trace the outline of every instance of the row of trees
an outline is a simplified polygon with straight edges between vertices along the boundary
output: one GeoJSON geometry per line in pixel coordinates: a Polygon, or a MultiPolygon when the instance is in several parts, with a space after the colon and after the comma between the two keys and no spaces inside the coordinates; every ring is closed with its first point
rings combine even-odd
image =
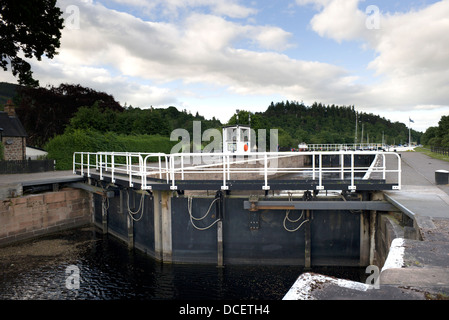
{"type": "Polygon", "coordinates": [[[439,147],[449,147],[449,116],[442,116],[439,121],[438,126],[429,127],[423,135],[422,138],[422,144],[427,145],[439,147]]]}
{"type": "MultiPolygon", "coordinates": [[[[61,135],[68,130],[94,130],[105,133],[112,132],[121,135],[157,135],[168,137],[173,130],[179,128],[187,129],[192,136],[193,121],[201,121],[202,131],[212,128],[221,129],[223,124],[216,118],[209,120],[198,114],[193,115],[185,110],[180,111],[173,106],[163,109],[153,108],[143,109],[120,105],[111,95],[78,85],[62,84],[58,87],[36,88],[18,87],[15,102],[18,107],[17,112],[28,133],[30,145],[42,147],[55,136],[61,135]]],[[[383,137],[386,144],[396,144],[408,142],[408,129],[405,124],[391,121],[373,114],[358,113],[353,106],[324,105],[316,102],[310,106],[294,101],[272,102],[264,112],[251,113],[244,110],[238,112],[238,122],[242,124],[250,124],[253,129],[278,129],[280,147],[284,149],[294,148],[303,141],[309,144],[332,143],[355,143],[356,118],[358,122],[357,142],[361,142],[363,129],[363,142],[382,142],[383,137]]],[[[412,130],[412,141],[420,142],[422,133],[412,130]]],[[[234,114],[226,124],[231,125],[237,123],[237,118],[234,114]]]]}
{"type": "Polygon", "coordinates": [[[119,134],[140,134],[169,136],[174,129],[181,128],[187,129],[191,135],[193,131],[193,121],[201,121],[203,130],[221,127],[221,123],[218,119],[207,120],[198,114],[193,115],[185,110],[179,111],[174,107],[163,109],[156,108],[142,109],[130,106],[119,112],[112,110],[103,110],[98,106],[98,102],[89,107],[81,107],[75,115],[70,120],[68,127],[70,129],[93,129],[102,132],[113,132],[119,134]]]}
{"type": "Polygon", "coordinates": [[[134,134],[139,134],[169,136],[172,131],[177,128],[185,128],[192,134],[193,121],[202,121],[203,130],[221,127],[221,123],[218,119],[207,120],[198,114],[193,115],[185,110],[179,111],[174,107],[163,109],[150,108],[146,109],[135,108],[131,106],[121,106],[112,95],[79,85],[63,84],[57,87],[52,86],[35,88],[22,86],[17,86],[14,101],[17,113],[28,134],[28,144],[33,146],[42,147],[53,137],[63,134],[66,130],[81,129],[92,129],[101,132],[112,132],[125,135],[134,134]]]}
{"type": "MultiPolygon", "coordinates": [[[[315,103],[309,106],[293,101],[284,101],[276,103],[272,102],[265,112],[261,112],[249,115],[248,111],[240,111],[238,116],[240,124],[248,124],[251,120],[251,125],[254,129],[271,128],[279,128],[279,143],[282,148],[292,148],[303,142],[310,144],[350,144],[355,142],[356,126],[356,119],[358,124],[357,137],[357,142],[372,142],[381,143],[383,138],[386,144],[398,144],[408,142],[408,129],[405,124],[397,122],[394,123],[371,113],[357,113],[354,106],[348,106],[324,105],[320,103],[315,103]]],[[[422,133],[411,130],[412,140],[419,143],[422,133]]],[[[229,124],[237,123],[236,114],[229,120],[229,124]]]]}

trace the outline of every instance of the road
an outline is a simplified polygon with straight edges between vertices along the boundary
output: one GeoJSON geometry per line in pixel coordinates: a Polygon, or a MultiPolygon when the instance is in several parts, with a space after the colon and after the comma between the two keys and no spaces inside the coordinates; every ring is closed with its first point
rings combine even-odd
{"type": "Polygon", "coordinates": [[[409,186],[423,186],[421,187],[436,186],[449,195],[449,185],[435,185],[435,170],[449,170],[449,162],[444,161],[432,158],[420,152],[401,152],[402,164],[402,185],[406,188],[409,186]]]}

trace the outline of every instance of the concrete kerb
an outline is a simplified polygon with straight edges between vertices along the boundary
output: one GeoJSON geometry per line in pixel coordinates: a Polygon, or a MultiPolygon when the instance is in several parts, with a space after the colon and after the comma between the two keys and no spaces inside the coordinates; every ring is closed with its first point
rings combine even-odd
{"type": "Polygon", "coordinates": [[[341,279],[337,279],[311,273],[301,275],[284,297],[284,300],[366,300],[413,300],[436,299],[449,299],[449,232],[449,196],[437,187],[417,187],[413,186],[401,191],[385,192],[385,198],[413,220],[414,226],[418,233],[418,239],[405,239],[403,234],[396,234],[396,238],[391,243],[387,258],[379,275],[379,288],[375,288],[371,285],[353,281],[345,282],[341,279]]]}

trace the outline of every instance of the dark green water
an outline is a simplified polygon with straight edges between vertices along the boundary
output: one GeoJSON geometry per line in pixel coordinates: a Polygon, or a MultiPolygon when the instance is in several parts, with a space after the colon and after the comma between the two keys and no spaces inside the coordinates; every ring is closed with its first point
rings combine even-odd
{"type": "MultiPolygon", "coordinates": [[[[303,271],[302,267],[292,266],[227,266],[219,269],[214,265],[179,265],[163,264],[136,250],[129,250],[125,244],[110,236],[100,234],[93,226],[61,232],[11,246],[0,248],[0,299],[5,300],[27,299],[38,300],[71,300],[75,299],[90,300],[264,300],[281,300],[288,290],[303,271]],[[75,274],[67,271],[68,266],[76,266],[78,278],[67,284],[68,279],[75,274]],[[80,284],[77,287],[69,284],[80,284]]],[[[363,275],[361,268],[320,268],[311,271],[358,281],[363,275]]]]}

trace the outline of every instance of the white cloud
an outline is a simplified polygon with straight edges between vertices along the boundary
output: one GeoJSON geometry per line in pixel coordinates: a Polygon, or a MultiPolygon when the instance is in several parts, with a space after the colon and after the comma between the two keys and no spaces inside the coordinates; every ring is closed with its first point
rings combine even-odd
{"type": "Polygon", "coordinates": [[[79,6],[79,29],[64,29],[59,54],[52,61],[32,62],[32,66],[42,85],[66,82],[77,83],[113,94],[119,101],[138,106],[172,104],[185,105],[185,101],[201,100],[201,95],[193,88],[199,84],[220,88],[220,94],[228,93],[234,97],[241,96],[265,97],[276,96],[312,103],[317,100],[323,103],[353,105],[375,113],[396,110],[422,112],[426,108],[436,111],[446,110],[449,99],[449,22],[449,1],[444,0],[415,11],[399,13],[384,13],[380,7],[380,29],[366,28],[367,15],[364,10],[370,3],[359,0],[296,0],[296,4],[312,6],[317,11],[310,22],[311,29],[321,36],[343,44],[355,41],[362,47],[375,53],[371,62],[366,67],[377,75],[369,81],[339,66],[321,62],[295,59],[286,55],[285,50],[295,47],[293,34],[277,26],[256,24],[257,4],[243,5],[241,1],[209,0],[110,0],[104,5],[99,2],[76,0],[59,0],[58,4],[64,9],[69,5],[79,6]],[[110,9],[114,4],[133,8],[127,13],[110,9]],[[137,18],[133,11],[140,10],[137,18]]]}
{"type": "MultiPolygon", "coordinates": [[[[113,83],[124,83],[126,77],[145,79],[160,85],[179,80],[186,84],[197,83],[209,83],[225,87],[231,92],[242,94],[281,94],[312,98],[320,90],[340,91],[348,83],[348,74],[341,68],[329,64],[292,59],[278,52],[292,45],[288,42],[291,34],[278,27],[265,25],[247,25],[226,20],[225,18],[209,14],[191,13],[183,20],[177,23],[144,21],[129,14],[109,9],[98,3],[80,3],[80,30],[64,30],[60,53],[54,60],[53,70],[59,66],[59,73],[77,81],[83,81],[96,87],[104,88],[108,77],[112,78],[110,91],[114,88],[113,83]],[[98,75],[86,76],[80,73],[92,69],[98,68],[98,75]],[[109,74],[105,74],[103,70],[109,70],[122,75],[123,79],[117,79],[109,74]],[[237,48],[242,43],[249,45],[253,50],[237,48]]],[[[131,97],[137,93],[126,86],[122,86],[115,95],[131,97]],[[133,94],[125,93],[129,89],[133,94]]],[[[173,98],[175,94],[169,90],[164,90],[150,89],[150,91],[173,98]]],[[[180,2],[172,1],[173,6],[178,6],[180,2]]],[[[145,104],[156,104],[153,100],[145,104]]]]}
{"type": "Polygon", "coordinates": [[[350,40],[357,39],[360,35],[362,30],[364,30],[365,26],[366,15],[359,10],[357,8],[359,0],[347,0],[343,1],[337,0],[332,1],[325,1],[327,2],[320,1],[320,3],[326,3],[321,13],[314,16],[311,22],[312,29],[322,36],[326,36],[334,39],[340,42],[343,40],[350,40]]]}
{"type": "Polygon", "coordinates": [[[211,14],[233,18],[245,18],[256,13],[258,10],[239,4],[239,0],[154,0],[150,1],[144,0],[109,0],[112,2],[136,7],[143,10],[144,14],[148,15],[149,17],[153,17],[155,12],[159,10],[165,16],[171,18],[178,18],[181,12],[204,8],[208,8],[211,14]]]}
{"type": "Polygon", "coordinates": [[[297,4],[304,5],[313,4],[318,12],[310,21],[311,28],[321,36],[331,38],[338,42],[347,41],[362,41],[366,49],[371,49],[376,53],[376,57],[371,61],[367,67],[375,72],[378,77],[376,83],[368,87],[360,87],[362,95],[352,95],[353,103],[360,104],[373,109],[380,108],[402,110],[410,110],[416,105],[448,105],[449,97],[449,41],[448,35],[449,31],[449,1],[444,0],[433,4],[419,10],[412,10],[402,13],[382,13],[382,7],[379,8],[379,29],[370,29],[366,27],[366,19],[371,17],[364,12],[369,4],[358,0],[297,0],[297,4]]]}

